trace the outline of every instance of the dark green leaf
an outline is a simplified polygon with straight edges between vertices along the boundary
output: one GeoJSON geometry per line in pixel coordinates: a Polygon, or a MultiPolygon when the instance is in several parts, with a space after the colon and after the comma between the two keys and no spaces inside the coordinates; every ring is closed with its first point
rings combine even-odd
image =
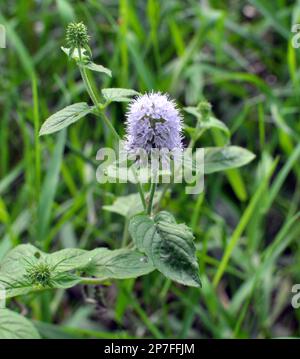
{"type": "Polygon", "coordinates": [[[193,241],[194,237],[190,229],[185,224],[177,224],[174,217],[167,212],[161,212],[153,219],[143,215],[138,215],[132,218],[130,222],[129,229],[131,235],[138,249],[146,254],[153,263],[156,268],[167,277],[175,281],[185,285],[196,286],[200,286],[199,272],[197,260],[195,254],[195,247],[193,241]]]}

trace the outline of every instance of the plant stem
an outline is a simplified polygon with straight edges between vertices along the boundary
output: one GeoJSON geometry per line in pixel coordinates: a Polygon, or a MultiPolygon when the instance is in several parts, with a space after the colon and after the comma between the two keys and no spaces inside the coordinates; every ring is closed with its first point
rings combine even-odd
{"type": "Polygon", "coordinates": [[[97,109],[98,109],[98,101],[96,95],[95,95],[88,77],[87,72],[84,66],[80,64],[79,63],[79,67],[82,78],[86,87],[88,93],[93,102],[97,109]]]}
{"type": "Polygon", "coordinates": [[[143,188],[140,182],[138,180],[137,184],[138,190],[142,203],[144,210],[146,210],[147,206],[145,197],[143,188]]]}
{"type": "Polygon", "coordinates": [[[103,109],[100,109],[100,111],[98,107],[98,112],[102,117],[107,126],[109,127],[113,134],[119,142],[120,140],[121,142],[121,138],[120,136],[117,132],[113,125],[105,113],[103,109]]]}
{"type": "MultiPolygon", "coordinates": [[[[138,179],[137,174],[134,168],[132,168],[133,173],[137,182],[138,191],[141,199],[144,210],[146,210],[147,207],[145,197],[143,188],[139,180],[138,179]]],[[[121,139],[119,135],[112,124],[109,119],[106,115],[103,109],[99,110],[98,111],[103,118],[105,122],[112,131],[115,137],[120,141],[121,139]]]]}
{"type": "Polygon", "coordinates": [[[152,211],[153,203],[154,198],[157,185],[156,181],[155,181],[151,183],[150,194],[149,202],[147,212],[148,215],[151,215],[152,211]]]}
{"type": "Polygon", "coordinates": [[[80,283],[80,284],[84,284],[89,285],[89,284],[94,285],[102,284],[104,282],[108,280],[108,278],[100,278],[86,277],[82,277],[80,283]]]}
{"type": "Polygon", "coordinates": [[[128,233],[129,222],[128,218],[126,218],[125,223],[125,225],[123,231],[122,245],[121,246],[122,248],[126,247],[128,240],[128,235],[129,231],[128,233]]]}
{"type": "MultiPolygon", "coordinates": [[[[103,119],[106,124],[110,129],[118,141],[122,141],[120,136],[111,122],[105,113],[104,109],[101,106],[98,101],[96,94],[95,94],[90,82],[86,69],[82,64],[82,60],[81,49],[79,46],[78,49],[80,62],[78,64],[82,78],[86,87],[88,93],[92,101],[96,108],[97,112],[103,119]]],[[[143,187],[139,181],[137,181],[137,185],[139,194],[141,199],[144,210],[147,208],[146,203],[143,187]]],[[[137,179],[137,176],[134,169],[133,170],[134,174],[137,179]]]]}
{"type": "Polygon", "coordinates": [[[161,192],[158,200],[158,204],[161,205],[161,203],[169,189],[170,189],[171,185],[171,183],[166,183],[163,187],[162,191],[161,192]]]}
{"type": "MultiPolygon", "coordinates": [[[[158,201],[159,205],[161,205],[160,204],[167,192],[174,184],[174,183],[171,178],[171,180],[170,183],[165,184],[161,193],[158,201]]],[[[199,135],[198,135],[196,139],[195,138],[191,139],[187,147],[193,149],[194,146],[197,141],[201,136],[204,132],[204,130],[202,130],[199,135]]],[[[174,166],[174,164],[172,170],[174,173],[175,176],[174,166]]],[[[198,128],[199,124],[197,122],[196,128],[198,128]]],[[[173,179],[174,181],[174,178],[173,179]]]]}

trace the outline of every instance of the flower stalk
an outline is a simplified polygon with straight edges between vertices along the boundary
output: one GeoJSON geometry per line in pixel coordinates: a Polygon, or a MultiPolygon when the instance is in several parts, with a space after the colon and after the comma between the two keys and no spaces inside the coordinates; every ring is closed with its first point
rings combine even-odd
{"type": "MultiPolygon", "coordinates": [[[[88,37],[86,26],[82,23],[77,23],[79,24],[70,23],[67,29],[67,33],[66,37],[67,43],[70,47],[70,54],[72,54],[77,48],[79,56],[79,61],[75,61],[79,68],[80,73],[86,89],[96,109],[96,113],[102,118],[117,140],[120,142],[121,138],[120,136],[111,122],[105,113],[105,106],[98,102],[97,96],[92,87],[84,62],[82,54],[83,49],[87,50],[91,57],[91,51],[88,45],[89,35],[88,37]]],[[[137,181],[138,190],[144,210],[146,211],[147,207],[144,191],[141,183],[137,181]]],[[[138,178],[133,168],[134,175],[136,179],[138,178]]]]}

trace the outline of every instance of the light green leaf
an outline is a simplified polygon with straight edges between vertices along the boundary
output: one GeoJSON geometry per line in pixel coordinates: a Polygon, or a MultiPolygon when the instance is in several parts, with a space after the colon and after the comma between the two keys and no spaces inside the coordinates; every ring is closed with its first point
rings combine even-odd
{"type": "Polygon", "coordinates": [[[105,210],[116,213],[128,218],[132,216],[142,212],[143,210],[143,206],[140,199],[139,194],[135,193],[136,194],[132,194],[125,196],[121,196],[117,198],[116,199],[113,203],[112,205],[106,205],[102,207],[105,210]]]}
{"type": "Polygon", "coordinates": [[[90,258],[90,263],[85,272],[90,275],[97,277],[97,279],[116,279],[135,278],[150,273],[155,269],[151,261],[149,261],[145,255],[135,250],[123,249],[111,250],[103,248],[98,248],[87,254],[90,258]]]}
{"type": "MultiPolygon", "coordinates": [[[[77,48],[74,49],[71,55],[70,54],[70,50],[69,48],[61,47],[61,50],[70,58],[75,60],[79,60],[80,59],[79,54],[79,52],[77,48]]],[[[81,57],[84,63],[85,62],[89,62],[89,57],[90,56],[86,55],[87,50],[83,48],[81,48],[81,57]]]]}
{"type": "Polygon", "coordinates": [[[40,335],[36,329],[30,321],[21,315],[10,310],[6,309],[0,309],[0,339],[40,339],[40,335]]]}
{"type": "Polygon", "coordinates": [[[208,120],[202,123],[202,127],[205,129],[213,128],[217,128],[222,131],[229,137],[230,137],[230,132],[227,126],[221,121],[213,117],[209,117],[208,120]]]}
{"type": "Polygon", "coordinates": [[[101,65],[93,63],[94,62],[89,61],[88,63],[84,64],[84,67],[88,68],[89,70],[97,72],[104,73],[110,77],[112,77],[112,73],[111,70],[101,65]]]}
{"type": "Polygon", "coordinates": [[[148,273],[154,270],[153,263],[148,261],[145,255],[135,250],[124,249],[116,250],[110,250],[106,248],[98,248],[91,251],[87,251],[75,248],[64,249],[50,254],[46,254],[30,244],[23,244],[16,247],[8,253],[0,263],[0,285],[5,288],[6,298],[27,294],[31,292],[57,288],[70,288],[85,280],[79,274],[94,276],[101,280],[111,279],[134,278],[148,273]]]}
{"type": "Polygon", "coordinates": [[[188,106],[190,107],[184,107],[183,110],[188,113],[192,115],[198,119],[201,118],[201,115],[196,107],[188,106]]]}
{"type": "MultiPolygon", "coordinates": [[[[121,196],[117,198],[116,199],[113,203],[112,205],[106,205],[102,207],[105,210],[115,213],[117,213],[127,218],[130,218],[135,215],[141,213],[144,209],[141,201],[140,196],[138,193],[134,193],[126,196],[121,196]]],[[[153,204],[156,205],[159,199],[160,193],[161,195],[160,191],[156,191],[154,199],[153,204]]]]}
{"type": "Polygon", "coordinates": [[[192,138],[198,139],[204,132],[205,131],[212,128],[216,128],[222,131],[226,134],[227,137],[230,137],[230,132],[228,128],[224,123],[217,119],[212,117],[210,117],[207,121],[200,123],[202,124],[197,126],[199,127],[194,127],[186,126],[184,127],[187,132],[189,133],[192,138]]]}
{"type": "Polygon", "coordinates": [[[130,101],[131,97],[139,95],[140,94],[136,91],[131,89],[117,88],[105,88],[107,89],[102,89],[102,93],[105,99],[109,102],[114,102],[112,101],[119,102],[125,102],[130,101]]]}
{"type": "Polygon", "coordinates": [[[47,236],[49,232],[49,227],[51,219],[51,213],[52,207],[54,203],[56,191],[59,183],[60,168],[62,163],[64,150],[65,146],[66,136],[66,131],[62,130],[58,135],[56,141],[54,149],[49,162],[47,165],[47,172],[43,181],[41,192],[39,194],[39,200],[37,210],[37,220],[36,235],[38,240],[44,242],[48,241],[47,236]]]}
{"type": "Polygon", "coordinates": [[[43,124],[39,134],[40,136],[53,133],[58,131],[66,127],[82,118],[93,111],[93,107],[88,106],[88,104],[83,102],[84,103],[78,103],[68,106],[49,117],[43,124]]]}
{"type": "Polygon", "coordinates": [[[246,149],[236,146],[228,146],[224,147],[217,147],[205,148],[205,152],[204,169],[205,174],[208,174],[229,169],[243,166],[252,161],[256,157],[253,153],[246,149]]]}
{"type": "Polygon", "coordinates": [[[0,263],[0,282],[4,287],[6,291],[6,297],[8,298],[20,295],[26,294],[32,291],[37,291],[54,288],[69,288],[80,282],[80,277],[73,272],[88,265],[88,262],[83,262],[84,258],[80,257],[86,252],[83,250],[70,248],[59,251],[52,254],[46,254],[30,244],[23,244],[16,247],[8,253],[0,263]],[[37,272],[39,268],[45,267],[49,268],[49,277],[47,281],[42,282],[37,280],[33,280],[30,274],[34,268],[37,272]]]}
{"type": "Polygon", "coordinates": [[[197,109],[196,107],[186,107],[182,109],[187,113],[191,114],[196,117],[198,122],[198,126],[194,128],[192,127],[186,126],[185,129],[189,132],[191,136],[196,138],[196,139],[205,131],[212,128],[216,128],[222,131],[226,134],[227,137],[230,137],[230,132],[228,128],[223,122],[212,116],[209,116],[207,119],[203,120],[201,115],[197,109]]]}
{"type": "MultiPolygon", "coordinates": [[[[80,65],[92,71],[104,73],[110,77],[112,77],[112,73],[111,70],[101,65],[97,64],[96,64],[90,60],[90,57],[86,54],[87,50],[83,48],[81,50],[81,55],[82,61],[80,65]]],[[[74,50],[70,57],[70,49],[69,48],[61,47],[62,51],[69,57],[74,60],[79,61],[80,58],[78,49],[74,49],[74,50]]]]}
{"type": "Polygon", "coordinates": [[[47,258],[47,262],[54,267],[57,272],[64,272],[71,271],[75,269],[85,268],[88,262],[83,256],[87,251],[77,248],[67,248],[58,251],[51,254],[43,254],[47,258]]]}
{"type": "Polygon", "coordinates": [[[193,241],[194,237],[190,229],[184,224],[177,224],[174,217],[169,213],[164,211],[159,213],[154,219],[144,215],[137,215],[130,220],[129,231],[138,249],[146,254],[153,263],[155,268],[157,269],[167,277],[182,284],[196,287],[200,286],[199,272],[197,260],[195,254],[195,247],[193,241]]]}

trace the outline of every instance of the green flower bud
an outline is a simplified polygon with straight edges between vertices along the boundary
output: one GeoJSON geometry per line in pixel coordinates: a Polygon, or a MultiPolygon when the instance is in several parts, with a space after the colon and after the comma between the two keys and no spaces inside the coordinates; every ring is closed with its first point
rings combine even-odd
{"type": "Polygon", "coordinates": [[[200,101],[197,107],[198,110],[204,120],[210,115],[211,115],[211,112],[212,106],[208,101],[204,100],[202,101],[200,101]]]}
{"type": "Polygon", "coordinates": [[[27,270],[27,277],[32,285],[34,285],[40,288],[44,288],[51,287],[52,285],[52,279],[51,274],[52,268],[47,263],[43,262],[42,262],[30,266],[27,270]]]}
{"type": "Polygon", "coordinates": [[[87,31],[87,27],[81,22],[77,23],[71,23],[67,26],[66,35],[66,40],[68,47],[72,49],[77,48],[85,48],[88,46],[89,38],[90,38],[87,31]]]}

